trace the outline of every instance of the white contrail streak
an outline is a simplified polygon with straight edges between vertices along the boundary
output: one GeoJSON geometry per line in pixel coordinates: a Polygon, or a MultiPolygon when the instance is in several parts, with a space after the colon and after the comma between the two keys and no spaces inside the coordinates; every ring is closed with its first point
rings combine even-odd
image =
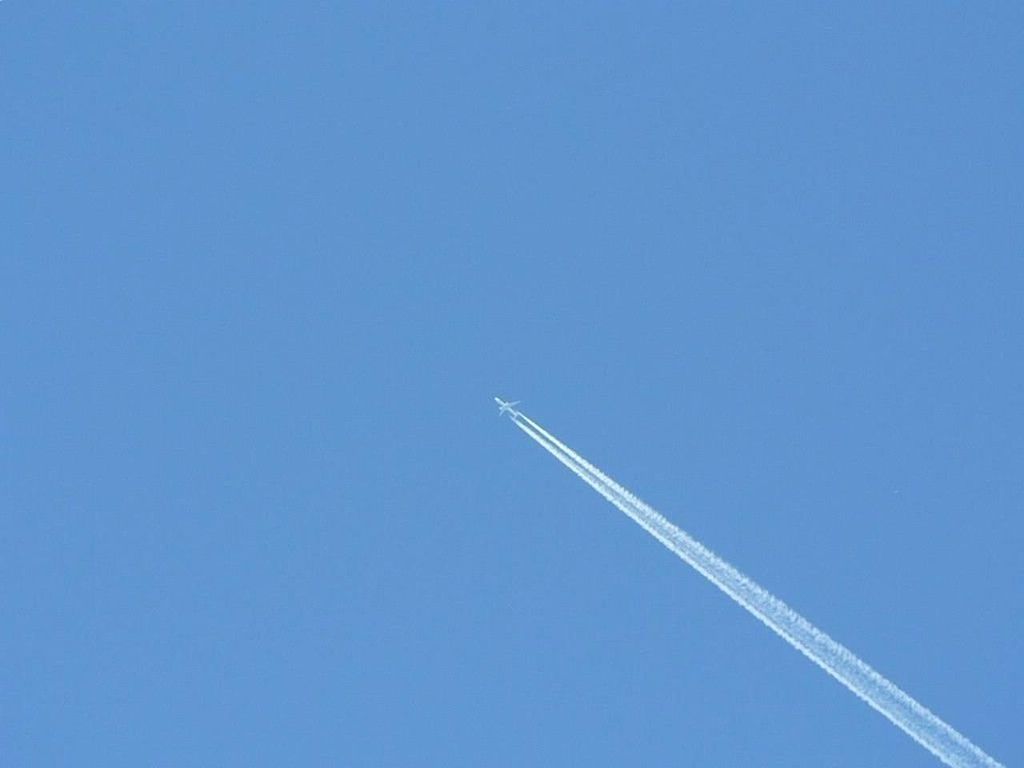
{"type": "Polygon", "coordinates": [[[602,472],[521,412],[506,410],[516,425],[595,490],[766,625],[949,766],[956,768],[1004,768],[999,763],[844,647],[798,614],[602,472]]]}

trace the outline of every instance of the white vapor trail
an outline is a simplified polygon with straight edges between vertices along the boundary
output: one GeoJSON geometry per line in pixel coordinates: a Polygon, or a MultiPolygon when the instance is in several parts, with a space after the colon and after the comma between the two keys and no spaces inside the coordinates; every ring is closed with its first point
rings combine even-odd
{"type": "Polygon", "coordinates": [[[940,759],[952,768],[1004,768],[999,763],[844,647],[642,501],[519,411],[508,410],[510,417],[517,426],[595,490],[776,633],[940,759]]]}

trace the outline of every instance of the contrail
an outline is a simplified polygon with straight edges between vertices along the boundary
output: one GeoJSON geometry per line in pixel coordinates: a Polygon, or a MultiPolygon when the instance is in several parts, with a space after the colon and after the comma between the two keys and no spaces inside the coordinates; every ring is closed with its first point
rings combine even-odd
{"type": "Polygon", "coordinates": [[[517,426],[589,485],[776,633],[952,768],[1004,768],[999,763],[844,647],[642,501],[511,405],[497,401],[517,426]]]}

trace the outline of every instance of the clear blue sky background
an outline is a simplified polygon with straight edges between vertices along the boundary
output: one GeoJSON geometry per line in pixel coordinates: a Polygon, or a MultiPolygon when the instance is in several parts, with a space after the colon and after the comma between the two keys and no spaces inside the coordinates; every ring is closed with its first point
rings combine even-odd
{"type": "Polygon", "coordinates": [[[7,2],[0,5],[2,125],[0,517],[2,764],[13,766],[445,766],[606,765],[935,766],[928,754],[754,621],[494,414],[493,394],[523,399],[527,412],[877,667],[1003,762],[1024,761],[1021,643],[1024,557],[1024,249],[1024,14],[1019,3],[786,5],[720,4],[681,9],[670,3],[400,4],[145,2],[7,2]]]}

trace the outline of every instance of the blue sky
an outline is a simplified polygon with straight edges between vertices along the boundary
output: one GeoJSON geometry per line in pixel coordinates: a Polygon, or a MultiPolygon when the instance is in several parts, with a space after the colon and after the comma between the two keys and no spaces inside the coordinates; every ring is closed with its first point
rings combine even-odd
{"type": "Polygon", "coordinates": [[[1018,4],[782,5],[523,4],[37,3],[0,4],[0,84],[3,96],[0,379],[0,571],[4,585],[0,740],[7,765],[141,766],[936,765],[934,759],[745,614],[496,415],[492,395],[520,398],[529,414],[857,653],[1004,763],[1024,761],[1021,628],[1024,474],[1023,13],[1018,4]]]}

